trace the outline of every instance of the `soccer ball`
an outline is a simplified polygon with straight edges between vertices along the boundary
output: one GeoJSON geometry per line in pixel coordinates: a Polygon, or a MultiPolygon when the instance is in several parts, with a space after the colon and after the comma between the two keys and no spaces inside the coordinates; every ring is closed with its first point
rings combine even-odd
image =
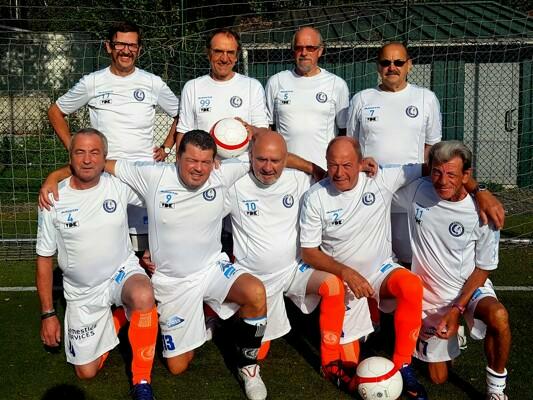
{"type": "Polygon", "coordinates": [[[239,156],[247,150],[249,142],[248,132],[242,123],[233,118],[224,118],[215,123],[210,132],[217,146],[217,154],[222,158],[234,158],[239,156]]]}
{"type": "Polygon", "coordinates": [[[387,399],[394,400],[398,398],[401,394],[403,386],[403,382],[400,372],[395,367],[391,360],[381,357],[370,357],[360,362],[357,368],[358,391],[361,397],[365,400],[383,400],[387,399]]]}

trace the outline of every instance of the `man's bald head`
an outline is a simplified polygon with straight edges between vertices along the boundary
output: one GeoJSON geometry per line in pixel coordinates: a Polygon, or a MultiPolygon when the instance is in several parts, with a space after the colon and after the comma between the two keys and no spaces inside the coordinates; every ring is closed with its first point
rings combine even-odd
{"type": "Polygon", "coordinates": [[[270,185],[276,182],[281,175],[286,164],[288,151],[285,140],[279,133],[272,131],[266,131],[254,136],[251,145],[251,165],[254,176],[263,184],[270,185]]]}
{"type": "Polygon", "coordinates": [[[361,165],[362,157],[359,143],[356,139],[349,137],[341,136],[333,139],[329,144],[326,152],[327,166],[327,171],[331,182],[339,192],[347,191],[352,189],[357,185],[359,172],[361,171],[362,163],[361,165]]]}

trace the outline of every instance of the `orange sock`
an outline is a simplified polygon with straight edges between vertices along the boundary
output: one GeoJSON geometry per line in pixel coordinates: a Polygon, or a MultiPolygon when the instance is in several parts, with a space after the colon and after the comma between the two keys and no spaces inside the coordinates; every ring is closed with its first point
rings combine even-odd
{"type": "Polygon", "coordinates": [[[127,320],[124,309],[123,307],[118,307],[112,312],[113,318],[113,320],[115,328],[117,335],[122,327],[127,323],[127,320]]]}
{"type": "Polygon", "coordinates": [[[321,359],[322,365],[326,365],[333,361],[340,359],[340,349],[339,342],[342,330],[345,311],[344,296],[344,286],[342,281],[334,275],[330,275],[321,284],[318,291],[321,297],[319,322],[321,337],[321,359]]]}
{"type": "Polygon", "coordinates": [[[258,353],[257,360],[260,361],[264,360],[267,356],[270,348],[270,341],[264,341],[262,343],[258,353]]]}
{"type": "Polygon", "coordinates": [[[146,312],[134,311],[131,316],[130,326],[128,331],[128,335],[133,354],[132,365],[132,381],[134,385],[140,383],[141,379],[151,383],[151,373],[155,351],[155,346],[158,329],[158,318],[155,306],[151,311],[146,312]]]}
{"type": "Polygon", "coordinates": [[[368,298],[368,305],[370,313],[371,320],[374,327],[379,327],[380,325],[380,312],[376,299],[372,298],[368,298]]]}
{"type": "Polygon", "coordinates": [[[393,361],[396,367],[400,368],[405,364],[411,363],[411,356],[415,348],[421,324],[422,302],[423,287],[420,278],[411,272],[405,269],[396,269],[392,273],[387,282],[387,290],[396,297],[397,307],[394,316],[394,324],[396,340],[393,357],[393,361]]]}
{"type": "Polygon", "coordinates": [[[360,348],[359,341],[355,339],[355,341],[341,345],[341,360],[344,362],[348,362],[358,364],[360,352],[360,348]]]}

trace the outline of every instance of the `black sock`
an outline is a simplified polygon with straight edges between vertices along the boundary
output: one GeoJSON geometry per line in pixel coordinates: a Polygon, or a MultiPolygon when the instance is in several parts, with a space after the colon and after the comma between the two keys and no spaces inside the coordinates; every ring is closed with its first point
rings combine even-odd
{"type": "Polygon", "coordinates": [[[239,368],[257,363],[257,356],[264,334],[266,326],[266,316],[253,318],[236,318],[233,324],[233,329],[235,337],[235,343],[237,350],[237,367],[239,368]]]}

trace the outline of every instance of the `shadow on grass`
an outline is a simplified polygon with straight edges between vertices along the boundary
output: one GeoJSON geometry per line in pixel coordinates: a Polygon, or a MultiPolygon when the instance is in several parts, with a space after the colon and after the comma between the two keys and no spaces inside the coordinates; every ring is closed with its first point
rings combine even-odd
{"type": "Polygon", "coordinates": [[[462,377],[458,375],[452,370],[449,373],[448,382],[456,387],[468,396],[471,400],[481,400],[485,399],[485,394],[481,393],[476,389],[466,380],[462,377]]]}
{"type": "Polygon", "coordinates": [[[73,385],[65,384],[61,384],[59,385],[48,389],[41,399],[42,400],[86,400],[87,398],[83,390],[73,385]]]}

